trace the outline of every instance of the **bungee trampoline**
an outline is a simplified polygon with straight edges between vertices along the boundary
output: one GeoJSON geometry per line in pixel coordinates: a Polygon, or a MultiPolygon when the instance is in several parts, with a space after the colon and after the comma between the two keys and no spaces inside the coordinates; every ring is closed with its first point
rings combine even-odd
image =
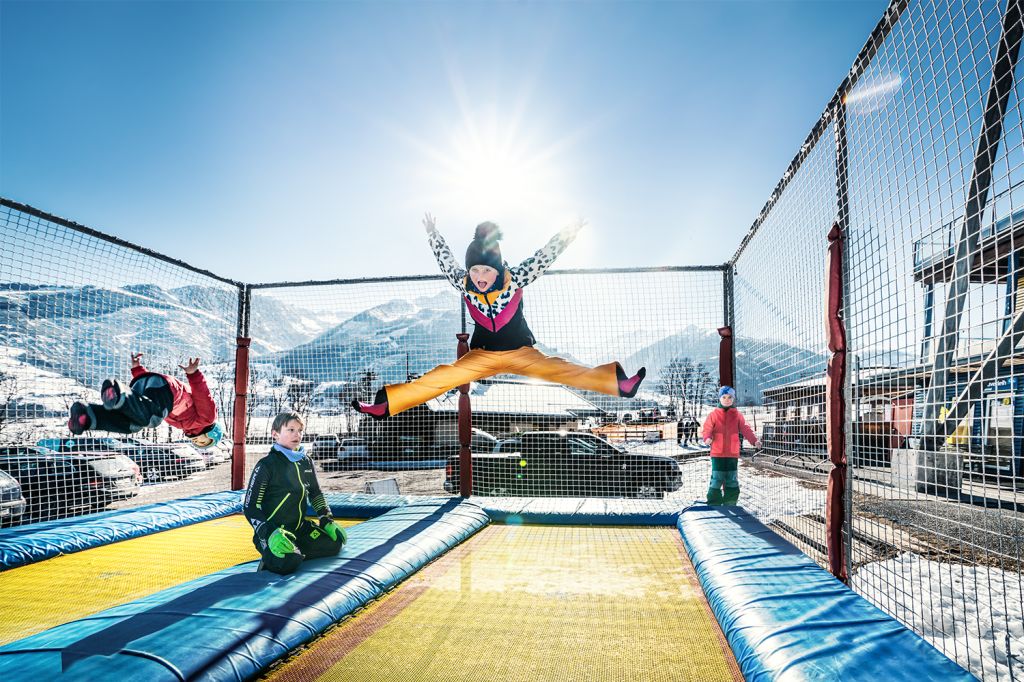
{"type": "Polygon", "coordinates": [[[5,608],[0,680],[245,680],[264,676],[276,680],[500,680],[971,679],[970,675],[911,631],[864,600],[741,508],[695,505],[672,513],[634,501],[427,498],[329,494],[332,512],[349,526],[349,540],[340,556],[309,561],[289,577],[259,571],[236,493],[218,493],[176,502],[0,532],[0,594],[5,608]],[[187,568],[166,565],[169,546],[187,568]],[[115,579],[116,567],[128,563],[138,567],[115,579]],[[206,554],[192,562],[185,550],[206,554]],[[29,595],[16,604],[11,594],[29,595]],[[120,587],[103,588],[113,578],[120,587]]]}

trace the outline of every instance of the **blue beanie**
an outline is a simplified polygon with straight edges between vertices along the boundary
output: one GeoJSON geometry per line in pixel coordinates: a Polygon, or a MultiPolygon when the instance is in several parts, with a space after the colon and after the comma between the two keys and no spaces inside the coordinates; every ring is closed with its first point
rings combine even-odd
{"type": "Polygon", "coordinates": [[[730,395],[735,399],[736,392],[732,387],[728,386],[722,386],[719,390],[719,399],[726,395],[730,395]]]}

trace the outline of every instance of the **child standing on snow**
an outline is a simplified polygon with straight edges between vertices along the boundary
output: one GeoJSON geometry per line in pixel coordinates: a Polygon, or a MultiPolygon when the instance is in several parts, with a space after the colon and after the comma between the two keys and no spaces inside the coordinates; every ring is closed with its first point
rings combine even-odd
{"type": "Polygon", "coordinates": [[[469,352],[450,365],[440,365],[412,382],[385,386],[378,391],[372,404],[352,401],[353,409],[378,419],[398,414],[463,384],[502,373],[517,374],[620,397],[634,397],[647,371],[643,367],[633,376],[627,376],[618,361],[591,368],[574,364],[560,358],[548,356],[533,347],[536,341],[523,315],[523,288],[537,279],[565,249],[583,226],[582,222],[566,228],[552,238],[546,246],[514,268],[508,266],[502,258],[498,242],[502,236],[497,224],[486,222],[477,226],[474,238],[467,249],[464,269],[458,265],[444,239],[436,229],[433,217],[427,213],[423,222],[429,237],[429,242],[444,275],[462,296],[475,325],[469,352]]]}
{"type": "Polygon", "coordinates": [[[721,407],[714,409],[708,416],[703,426],[702,437],[704,444],[710,446],[712,470],[707,499],[708,505],[736,505],[739,495],[738,468],[740,448],[740,434],[755,447],[758,442],[757,437],[747,424],[742,414],[732,406],[735,400],[735,390],[728,386],[722,386],[719,391],[719,400],[721,407]]]}
{"type": "Polygon", "coordinates": [[[105,379],[100,390],[102,404],[86,404],[78,401],[71,405],[68,427],[72,434],[79,435],[88,430],[101,430],[127,434],[154,427],[165,421],[168,425],[181,429],[197,448],[206,449],[217,445],[224,436],[223,428],[217,421],[217,410],[203,375],[199,370],[200,358],[190,358],[187,365],[178,365],[186,372],[187,384],[171,376],[147,371],[141,363],[142,353],[132,353],[131,358],[131,371],[133,378],[128,391],[117,379],[105,379]]]}
{"type": "Polygon", "coordinates": [[[262,556],[260,568],[284,575],[294,572],[304,559],[338,555],[347,538],[344,529],[335,522],[319,486],[312,463],[306,455],[301,443],[304,430],[304,422],[298,413],[287,411],[277,415],[272,424],[272,433],[275,443],[270,452],[255,465],[246,492],[243,511],[254,530],[253,543],[262,556]],[[319,517],[318,525],[306,520],[307,502],[319,517]]]}

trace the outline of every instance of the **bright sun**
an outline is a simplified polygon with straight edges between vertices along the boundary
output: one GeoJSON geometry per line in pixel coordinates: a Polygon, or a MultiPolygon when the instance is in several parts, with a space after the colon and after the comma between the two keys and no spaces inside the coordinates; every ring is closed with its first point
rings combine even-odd
{"type": "Polygon", "coordinates": [[[497,116],[484,117],[464,115],[460,125],[442,138],[445,142],[442,150],[433,147],[429,153],[429,181],[432,209],[438,214],[468,222],[477,222],[485,220],[510,221],[545,232],[553,225],[576,213],[578,208],[565,189],[564,174],[560,167],[557,151],[563,146],[558,143],[538,143],[539,136],[529,134],[511,121],[500,121],[497,116]]]}

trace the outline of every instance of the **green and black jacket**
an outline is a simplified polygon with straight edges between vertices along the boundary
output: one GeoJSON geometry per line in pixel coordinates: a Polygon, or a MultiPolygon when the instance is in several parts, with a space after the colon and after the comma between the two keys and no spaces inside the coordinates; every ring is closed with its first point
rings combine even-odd
{"type": "Polygon", "coordinates": [[[275,447],[254,466],[245,496],[243,512],[253,527],[257,546],[265,547],[271,533],[279,527],[294,532],[300,527],[306,515],[307,505],[312,506],[317,516],[331,518],[331,513],[319,486],[311,460],[306,456],[296,462],[291,461],[275,447]]]}

